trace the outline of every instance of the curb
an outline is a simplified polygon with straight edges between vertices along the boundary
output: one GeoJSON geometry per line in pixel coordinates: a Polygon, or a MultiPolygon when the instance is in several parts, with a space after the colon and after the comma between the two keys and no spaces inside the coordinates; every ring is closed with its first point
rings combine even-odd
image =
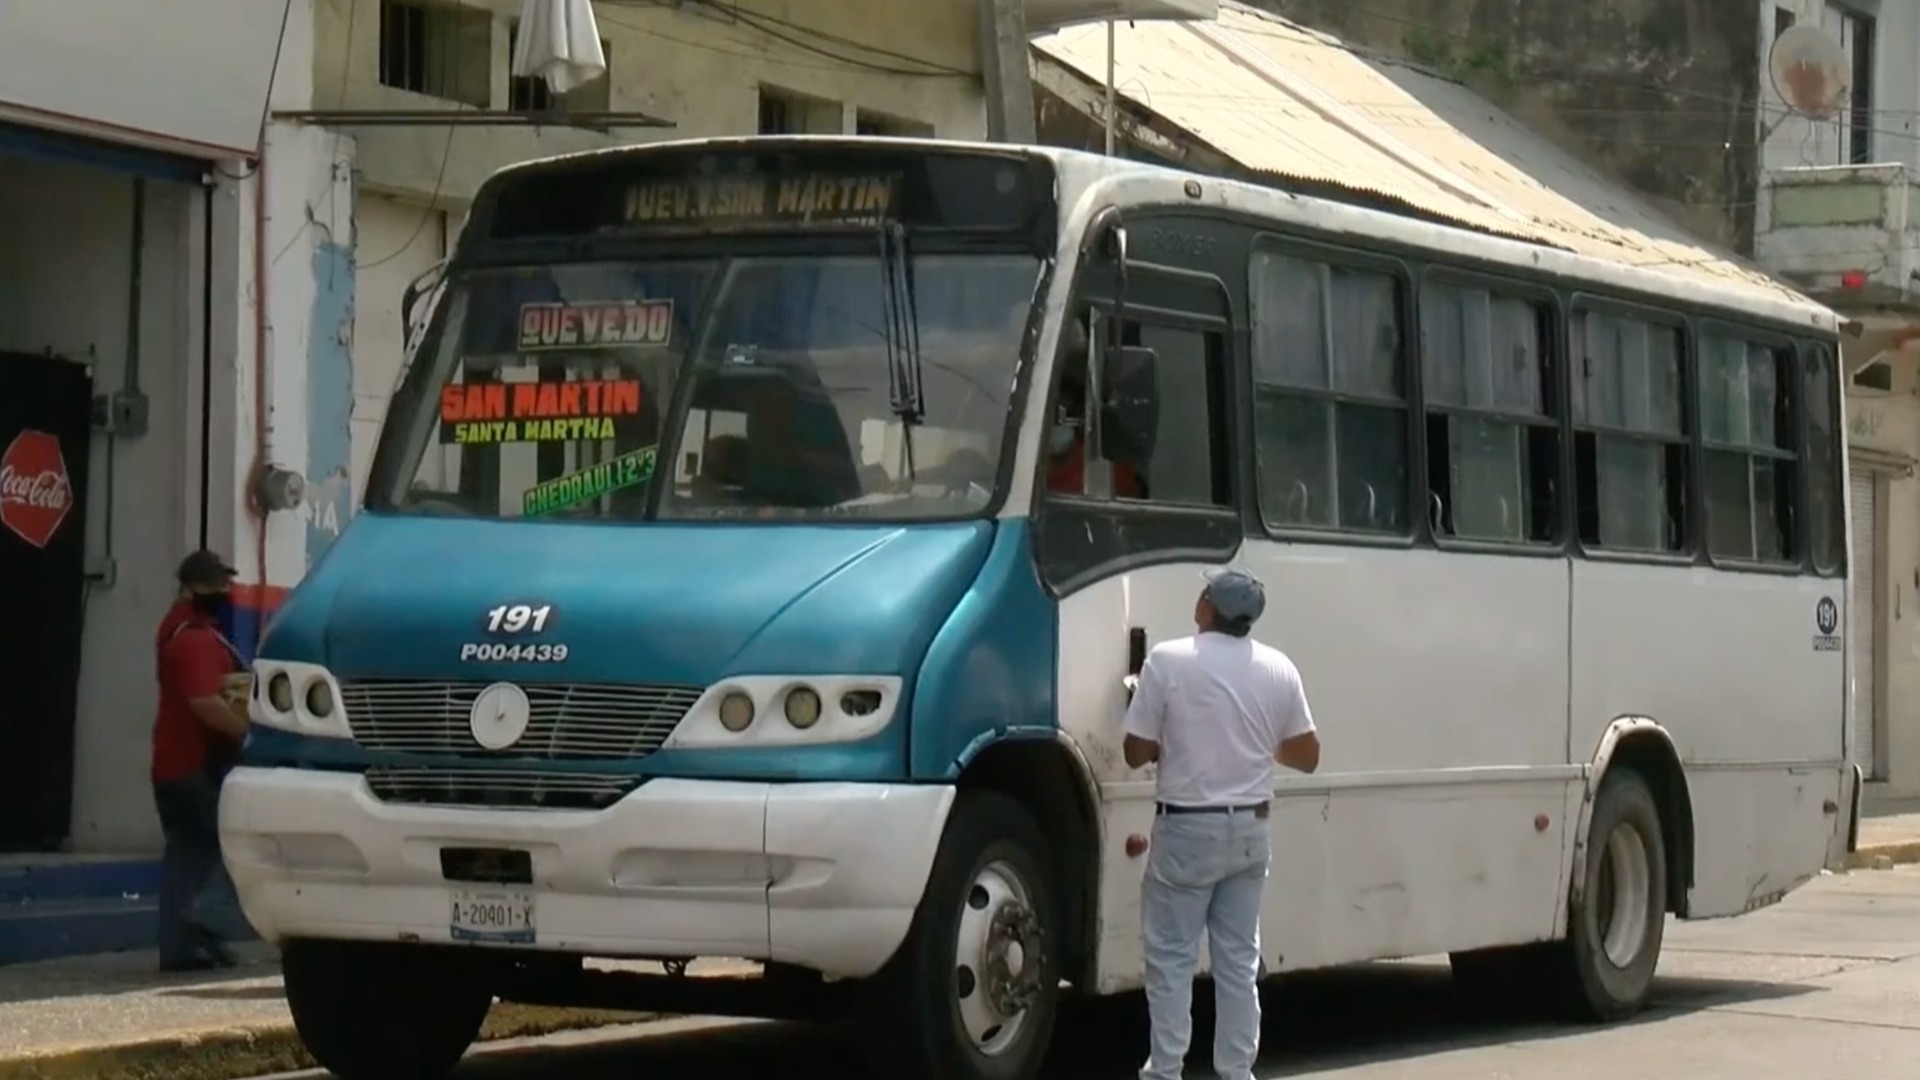
{"type": "MultiPolygon", "coordinates": [[[[0,1080],[232,1080],[318,1068],[289,1023],[238,1030],[204,1030],[128,1043],[36,1053],[0,1059],[0,1080]]],[[[630,1025],[660,1018],[657,1014],[554,1008],[496,1002],[478,1039],[483,1042],[535,1037],[592,1028],[630,1025]]]]}
{"type": "Polygon", "coordinates": [[[1847,856],[1844,866],[1846,870],[1869,869],[1888,869],[1895,865],[1920,863],[1920,839],[1858,846],[1857,850],[1847,856]]]}

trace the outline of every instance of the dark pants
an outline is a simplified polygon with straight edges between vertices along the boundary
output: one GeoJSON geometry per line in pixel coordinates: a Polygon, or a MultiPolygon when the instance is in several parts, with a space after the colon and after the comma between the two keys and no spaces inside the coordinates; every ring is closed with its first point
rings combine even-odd
{"type": "Polygon", "coordinates": [[[219,947],[220,934],[196,915],[196,898],[211,883],[224,878],[217,822],[219,780],[206,774],[154,784],[154,795],[164,837],[162,876],[158,901],[160,959],[165,963],[180,963],[202,958],[219,947]]]}

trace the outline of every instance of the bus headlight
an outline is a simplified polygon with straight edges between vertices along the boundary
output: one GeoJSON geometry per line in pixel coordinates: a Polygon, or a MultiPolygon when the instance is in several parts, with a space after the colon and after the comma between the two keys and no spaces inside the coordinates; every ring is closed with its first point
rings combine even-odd
{"type": "Polygon", "coordinates": [[[802,686],[789,691],[785,698],[784,712],[787,720],[796,728],[803,730],[810,728],[820,719],[822,708],[821,700],[817,692],[808,687],[802,686]]]}
{"type": "Polygon", "coordinates": [[[267,683],[267,699],[273,710],[278,713],[287,713],[292,711],[294,704],[294,698],[291,678],[284,671],[274,673],[267,683]]]}
{"type": "Polygon", "coordinates": [[[744,731],[753,721],[755,709],[752,699],[743,692],[731,692],[722,699],[719,708],[720,723],[730,732],[738,733],[744,731]]]}
{"type": "Polygon", "coordinates": [[[316,719],[326,720],[330,717],[334,708],[334,701],[330,683],[325,677],[314,678],[307,685],[305,695],[305,703],[308,713],[316,719]]]}

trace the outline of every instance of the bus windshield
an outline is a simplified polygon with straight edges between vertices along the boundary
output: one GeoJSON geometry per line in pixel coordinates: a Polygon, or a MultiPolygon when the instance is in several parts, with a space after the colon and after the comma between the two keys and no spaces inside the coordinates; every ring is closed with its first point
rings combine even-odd
{"type": "Polygon", "coordinates": [[[1021,343],[1038,278],[1039,260],[1030,254],[913,254],[907,274],[896,275],[876,254],[732,256],[474,270],[450,281],[442,326],[423,346],[389,417],[382,456],[401,454],[401,483],[371,493],[370,504],[398,511],[500,518],[614,520],[715,518],[913,520],[965,517],[982,512],[992,497],[1021,343]],[[906,281],[918,334],[903,334],[888,309],[906,281]],[[907,367],[917,368],[917,410],[904,407],[898,386],[907,367]]]}

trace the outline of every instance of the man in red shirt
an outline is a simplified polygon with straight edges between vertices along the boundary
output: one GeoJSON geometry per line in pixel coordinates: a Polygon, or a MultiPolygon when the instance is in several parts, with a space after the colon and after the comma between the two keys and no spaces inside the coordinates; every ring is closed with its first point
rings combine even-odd
{"type": "Polygon", "coordinates": [[[165,843],[159,904],[160,965],[163,971],[190,971],[230,965],[234,962],[217,934],[194,917],[194,899],[221,868],[217,818],[219,785],[236,757],[248,723],[245,707],[227,697],[228,678],[240,670],[239,656],[221,633],[218,624],[235,572],[218,554],[203,550],[188,555],[178,568],[179,594],[157,629],[156,650],[159,703],[152,736],[151,778],[165,843]]]}

